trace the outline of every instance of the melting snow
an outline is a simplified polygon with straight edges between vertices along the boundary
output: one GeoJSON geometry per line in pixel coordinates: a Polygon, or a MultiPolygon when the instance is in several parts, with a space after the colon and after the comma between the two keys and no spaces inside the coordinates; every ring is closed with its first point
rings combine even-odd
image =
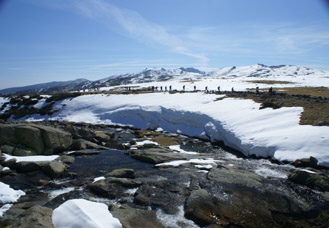
{"type": "Polygon", "coordinates": [[[53,211],[52,220],[55,228],[72,227],[77,227],[100,228],[121,228],[122,226],[119,220],[113,217],[109,211],[108,206],[102,203],[97,203],[82,199],[74,199],[72,200],[68,200],[53,211]]]}
{"type": "Polygon", "coordinates": [[[36,156],[14,156],[6,154],[2,154],[5,156],[6,161],[13,159],[16,159],[16,162],[37,162],[52,161],[58,158],[60,156],[58,155],[54,155],[44,156],[40,155],[36,156]]]}

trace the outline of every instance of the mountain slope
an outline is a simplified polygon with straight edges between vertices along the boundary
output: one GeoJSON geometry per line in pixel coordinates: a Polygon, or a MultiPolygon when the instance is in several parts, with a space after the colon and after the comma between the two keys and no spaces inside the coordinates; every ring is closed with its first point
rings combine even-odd
{"type": "Polygon", "coordinates": [[[141,72],[137,73],[114,75],[100,80],[92,81],[84,79],[78,79],[73,81],[61,82],[53,82],[34,85],[23,87],[12,88],[0,90],[0,94],[33,94],[48,93],[69,92],[83,90],[88,90],[96,88],[139,83],[160,82],[174,80],[198,80],[206,78],[222,79],[231,78],[241,78],[245,77],[249,78],[253,77],[260,78],[287,77],[308,77],[313,75],[316,76],[329,76],[329,72],[309,68],[300,66],[283,65],[275,66],[268,66],[261,64],[255,64],[257,65],[220,68],[214,71],[206,73],[194,68],[179,68],[175,69],[153,68],[147,68],[141,72]]]}
{"type": "Polygon", "coordinates": [[[0,90],[0,94],[18,94],[16,95],[23,94],[31,94],[52,93],[61,92],[74,91],[78,90],[82,87],[89,83],[90,83],[90,81],[86,79],[75,79],[77,80],[69,81],[63,81],[59,82],[57,81],[32,85],[21,87],[8,88],[6,89],[0,90]]]}

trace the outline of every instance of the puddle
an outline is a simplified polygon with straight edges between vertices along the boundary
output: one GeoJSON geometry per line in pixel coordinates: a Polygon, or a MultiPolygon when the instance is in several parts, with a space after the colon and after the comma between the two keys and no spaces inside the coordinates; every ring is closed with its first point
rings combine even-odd
{"type": "Polygon", "coordinates": [[[144,171],[153,170],[153,165],[136,160],[127,155],[121,150],[107,150],[100,153],[101,154],[80,156],[75,158],[75,162],[70,165],[69,173],[70,172],[76,173],[79,177],[88,177],[92,176],[93,177],[101,176],[116,169],[127,168],[133,169],[136,171],[144,171]]]}

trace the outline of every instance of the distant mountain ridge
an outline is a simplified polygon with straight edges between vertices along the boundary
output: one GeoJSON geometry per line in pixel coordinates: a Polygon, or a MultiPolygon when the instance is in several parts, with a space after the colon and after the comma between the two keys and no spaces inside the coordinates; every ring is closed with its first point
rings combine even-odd
{"type": "Polygon", "coordinates": [[[71,81],[57,82],[51,82],[21,87],[9,88],[0,90],[0,95],[13,94],[21,95],[24,94],[41,94],[77,91],[96,88],[130,84],[176,80],[199,80],[203,78],[224,78],[247,77],[258,77],[263,78],[281,76],[290,76],[294,77],[328,73],[327,72],[300,66],[287,65],[269,66],[261,64],[255,64],[257,65],[245,66],[237,66],[220,68],[216,70],[207,73],[191,67],[187,68],[168,69],[160,68],[147,68],[138,73],[114,75],[106,78],[94,81],[90,81],[86,79],[79,79],[71,81]]]}

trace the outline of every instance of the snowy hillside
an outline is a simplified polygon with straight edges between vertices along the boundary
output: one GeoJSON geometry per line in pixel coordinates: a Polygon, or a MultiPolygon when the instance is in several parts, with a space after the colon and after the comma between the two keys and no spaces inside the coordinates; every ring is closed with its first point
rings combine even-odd
{"type": "Polygon", "coordinates": [[[296,77],[300,76],[302,77],[316,75],[327,75],[328,77],[328,72],[312,69],[306,67],[298,66],[285,65],[275,66],[268,66],[261,64],[255,64],[257,65],[246,66],[221,68],[215,71],[210,72],[208,75],[213,78],[223,78],[246,77],[258,77],[262,78],[279,77],[296,77]]]}
{"type": "Polygon", "coordinates": [[[252,155],[275,158],[282,161],[291,161],[312,156],[318,159],[320,165],[329,166],[329,156],[327,152],[329,147],[329,127],[320,127],[305,125],[299,125],[299,118],[304,108],[298,107],[274,109],[269,108],[259,110],[260,104],[251,100],[227,98],[222,95],[199,93],[179,93],[175,94],[163,93],[156,93],[152,94],[128,95],[107,95],[103,94],[89,95],[84,95],[59,101],[54,105],[53,110],[60,110],[51,116],[34,115],[21,118],[21,120],[35,121],[46,120],[68,121],[109,124],[119,124],[128,125],[143,129],[149,128],[154,129],[160,128],[170,132],[177,132],[192,136],[196,136],[214,141],[222,141],[227,145],[240,151],[247,156],[252,155]]]}
{"type": "MultiPolygon", "coordinates": [[[[323,127],[298,124],[303,111],[303,107],[284,107],[277,109],[266,108],[260,110],[260,104],[250,100],[235,98],[228,98],[223,94],[209,94],[202,91],[212,90],[231,91],[231,87],[238,91],[245,91],[258,85],[261,89],[273,87],[278,90],[288,87],[320,86],[329,88],[329,73],[304,67],[292,66],[280,66],[270,67],[258,64],[252,66],[224,68],[206,74],[195,69],[190,68],[186,69],[182,68],[173,70],[159,69],[147,69],[138,74],[132,74],[120,75],[94,82],[88,82],[84,88],[97,86],[101,91],[118,89],[126,90],[127,84],[136,88],[158,87],[158,93],[145,94],[113,95],[105,94],[84,95],[76,94],[64,100],[53,99],[52,103],[47,102],[48,98],[44,96],[33,98],[33,102],[27,102],[28,98],[21,100],[24,107],[30,114],[26,116],[18,116],[19,120],[37,121],[44,120],[50,120],[129,125],[144,129],[149,128],[154,129],[159,128],[172,132],[176,132],[208,139],[214,141],[222,141],[227,145],[240,151],[247,156],[252,155],[275,158],[282,161],[291,161],[312,156],[318,159],[320,165],[329,166],[329,127],[323,127]],[[165,91],[168,87],[174,90],[197,91],[193,93],[171,94],[165,91]],[[33,111],[43,108],[42,112],[34,112],[33,111]],[[270,84],[265,80],[271,80],[270,84]]],[[[3,106],[0,114],[4,114],[12,106],[8,98],[0,98],[0,107],[3,106]]],[[[14,106],[15,110],[23,108],[14,106]]],[[[9,114],[9,119],[15,120],[9,114]]]]}
{"type": "Polygon", "coordinates": [[[233,87],[237,90],[246,90],[246,88],[254,88],[256,84],[250,83],[247,87],[240,84],[246,85],[246,81],[261,79],[283,81],[287,80],[291,82],[291,86],[324,86],[329,87],[328,83],[322,84],[329,76],[329,72],[307,68],[308,67],[283,65],[279,66],[267,66],[260,64],[255,64],[257,65],[220,68],[214,71],[206,73],[194,68],[181,68],[175,69],[153,68],[148,68],[139,73],[115,75],[96,81],[90,81],[83,79],[79,79],[74,81],[49,83],[34,85],[26,87],[12,88],[0,90],[0,94],[40,94],[61,92],[84,91],[93,90],[97,88],[101,88],[134,84],[137,86],[142,83],[143,87],[152,85],[144,83],[153,83],[154,86],[160,86],[165,82],[169,82],[184,81],[196,82],[199,89],[208,86],[214,85],[210,90],[217,90],[217,87],[220,85],[222,89],[229,90],[233,87]],[[212,80],[220,80],[212,83],[212,80]]]}

